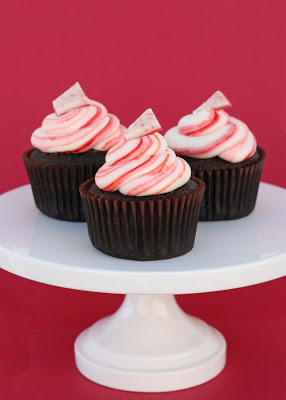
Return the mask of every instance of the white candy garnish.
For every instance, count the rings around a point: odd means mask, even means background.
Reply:
[[[137,119],[128,128],[125,134],[125,139],[127,140],[136,138],[150,134],[162,130],[161,126],[153,112],[151,108],[149,108]]]
[[[75,84],[56,99],[53,102],[53,107],[57,115],[58,116],[63,114],[75,108],[90,104],[90,101],[86,96],[81,87],[79,83],[78,82]]]
[[[201,112],[199,111],[213,109],[218,110],[226,107],[230,107],[232,105],[231,104],[224,94],[220,91],[216,91],[210,98],[199,107],[195,110],[194,109],[193,113]]]

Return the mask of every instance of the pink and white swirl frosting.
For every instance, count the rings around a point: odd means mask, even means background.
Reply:
[[[53,102],[56,112],[45,117],[40,128],[36,129],[32,135],[31,142],[34,147],[39,149],[44,152],[57,153],[66,153],[70,152],[79,153],[93,149],[102,151],[106,151],[123,138],[126,128],[120,124],[119,118],[107,112],[106,108],[100,103],[89,99],[84,95],[78,83],[66,92]]]
[[[132,196],[143,196],[156,195],[172,191],[182,186],[190,179],[191,173],[189,165],[182,159],[176,156],[174,152],[167,147],[167,143],[163,136],[157,132],[162,129],[151,109],[147,109],[128,129],[124,138],[107,152],[106,157],[106,163],[96,172],[95,181],[98,187],[105,191],[120,191],[122,194]]]
[[[249,158],[255,153],[257,146],[256,139],[245,123],[229,115],[221,109],[232,105],[221,92],[218,91],[201,106],[191,114],[184,117],[180,120],[177,127],[172,128],[166,132],[165,137],[169,147],[173,149],[177,154],[201,159],[210,158],[218,156],[224,160],[233,163],[237,163],[245,160]]]

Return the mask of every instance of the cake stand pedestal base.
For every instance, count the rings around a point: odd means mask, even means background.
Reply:
[[[197,318],[184,313],[178,305],[173,295],[127,295],[118,311],[114,314],[99,321],[79,335],[75,343],[75,354],[76,364],[80,372],[87,378],[101,385],[122,390],[142,392],[158,392],[173,391],[199,385],[213,378],[221,372],[225,365],[226,359],[226,343],[224,337],[216,330]]]

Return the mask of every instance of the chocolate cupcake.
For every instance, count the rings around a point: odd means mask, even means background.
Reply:
[[[223,109],[232,105],[221,92],[217,91],[214,95],[209,98],[206,102],[191,114],[181,118],[177,127],[172,128],[166,132],[165,137],[170,148],[187,161],[192,170],[192,175],[204,181],[206,186],[199,219],[203,221],[230,220],[241,218],[250,214],[255,206],[262,170],[263,165],[266,154],[262,148],[257,146],[256,139],[245,123],[228,115]]]
[[[77,83],[53,102],[55,113],[48,115],[43,121],[42,126],[32,133],[31,142],[35,148],[27,151],[23,154],[23,159],[30,181],[36,205],[40,211],[50,217],[68,221],[86,221],[81,200],[78,189],[81,183],[94,176],[96,172],[104,163],[107,150],[122,139],[126,128],[121,125],[117,117],[107,113],[106,109],[102,104],[87,98],[78,83]]]
[[[96,172],[95,181],[91,179],[80,186],[80,191],[82,198],[88,226],[89,237],[94,247],[105,253],[115,257],[137,260],[154,260],[165,259],[185,254],[193,248],[199,213],[205,185],[199,179],[191,178],[191,171],[189,165],[168,148],[165,139],[157,132],[162,128],[150,108],[128,128],[124,138],[107,152],[106,163]]]

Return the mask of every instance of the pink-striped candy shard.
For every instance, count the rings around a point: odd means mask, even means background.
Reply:
[[[178,128],[180,133],[185,134],[189,134],[197,131],[205,127],[206,127],[212,123],[216,115],[214,109],[209,109],[211,110],[203,110],[199,112],[193,114],[187,115],[181,118],[178,124]]]
[[[61,115],[73,109],[90,104],[90,101],[86,96],[81,87],[79,83],[78,82],[75,84],[56,99],[53,102],[53,107],[57,116]]]
[[[203,110],[211,110],[209,109],[219,110],[226,107],[231,107],[231,103],[221,91],[216,91],[210,98],[199,107],[195,110],[194,109],[193,113],[197,113],[202,111]]]
[[[159,131],[163,129],[162,128],[151,108],[149,108],[133,123],[129,126],[125,134],[125,139],[128,140],[140,137],[154,133]]]

